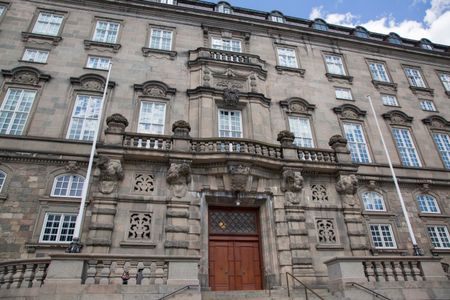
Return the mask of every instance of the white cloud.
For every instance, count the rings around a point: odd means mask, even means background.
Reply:
[[[450,28],[450,0],[431,0],[431,7],[426,10],[423,22],[412,20],[397,21],[393,16],[386,16],[363,23],[358,22],[359,17],[354,15],[350,12],[342,14],[324,12],[323,7],[314,7],[311,12],[310,19],[318,18],[324,18],[328,23],[353,27],[357,25],[361,25],[370,31],[386,34],[390,32],[395,32],[403,37],[418,40],[422,38],[427,38],[433,42],[450,45],[450,35],[448,31]]]

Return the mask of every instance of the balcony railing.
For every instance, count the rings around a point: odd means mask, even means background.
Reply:
[[[299,160],[304,161],[320,162],[327,163],[336,163],[336,156],[334,152],[335,151],[323,149],[317,149],[301,148],[297,150]]]
[[[137,148],[147,149],[162,150],[172,150],[172,140],[170,136],[154,135],[142,134],[128,133],[124,136],[123,145],[124,147]]]
[[[421,281],[425,280],[423,271],[421,265],[420,259],[405,259],[397,260],[394,258],[390,258],[383,261],[377,260],[367,260],[362,262],[367,281],[371,282],[390,281]]]
[[[50,263],[50,259],[34,259],[30,260],[20,260],[4,262],[0,262],[0,289],[24,288],[39,287],[43,284],[46,276],[48,267]]]

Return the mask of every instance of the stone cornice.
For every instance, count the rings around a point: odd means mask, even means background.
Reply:
[[[201,86],[194,89],[188,89],[187,92],[188,96],[194,96],[202,94],[206,94],[223,97],[223,90],[215,89],[216,88],[206,87]],[[265,105],[270,105],[271,103],[271,99],[264,96],[263,94],[250,92],[248,93],[243,92],[239,92],[239,97],[242,98],[249,99],[254,98],[258,99]]]

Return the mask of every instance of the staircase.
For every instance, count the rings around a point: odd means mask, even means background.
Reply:
[[[288,297],[288,292],[284,289],[276,290],[272,290],[269,295],[269,290],[247,291],[234,291],[206,292],[202,292],[202,300],[306,300],[304,289],[299,288],[291,291],[291,297]],[[327,289],[314,289],[315,292],[320,295],[323,299],[328,300],[336,299],[332,295]],[[308,300],[319,300],[319,298],[314,295],[308,292]]]

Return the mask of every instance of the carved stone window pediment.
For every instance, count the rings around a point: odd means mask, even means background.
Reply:
[[[51,76],[43,73],[37,69],[33,67],[24,66],[20,66],[9,70],[2,69],[2,74],[5,78],[9,78],[11,83],[15,83],[35,86],[42,82],[46,82],[50,80]]]
[[[357,106],[350,104],[343,104],[343,105],[336,107],[333,108],[333,111],[342,119],[359,120],[363,119],[366,115],[367,112],[358,108]]]
[[[401,125],[405,126],[406,125],[410,125],[413,120],[413,117],[408,116],[407,114],[401,111],[397,110],[393,110],[383,114],[382,115],[383,118],[389,121],[390,124],[395,125]]]
[[[426,125],[432,130],[439,130],[450,131],[450,121],[448,121],[444,118],[440,116],[436,115],[432,115],[434,116],[431,116],[422,120],[422,122]]]
[[[79,89],[87,91],[99,92],[103,92],[105,86],[106,80],[106,78],[100,75],[96,74],[86,74],[79,77],[71,77],[70,80],[71,83],[76,86],[79,86]],[[115,82],[111,81],[109,81],[108,86],[108,88],[112,88],[115,86]]]
[[[286,113],[291,113],[307,115],[311,115],[313,111],[314,111],[316,107],[314,104],[310,104],[309,102],[302,98],[297,97],[293,97],[281,102],[280,101],[280,106],[284,109]]]
[[[134,89],[140,96],[144,96],[154,98],[167,99],[171,96],[175,95],[176,91],[176,89],[170,87],[164,83],[159,81],[148,81],[141,84],[136,84],[134,85]]]

